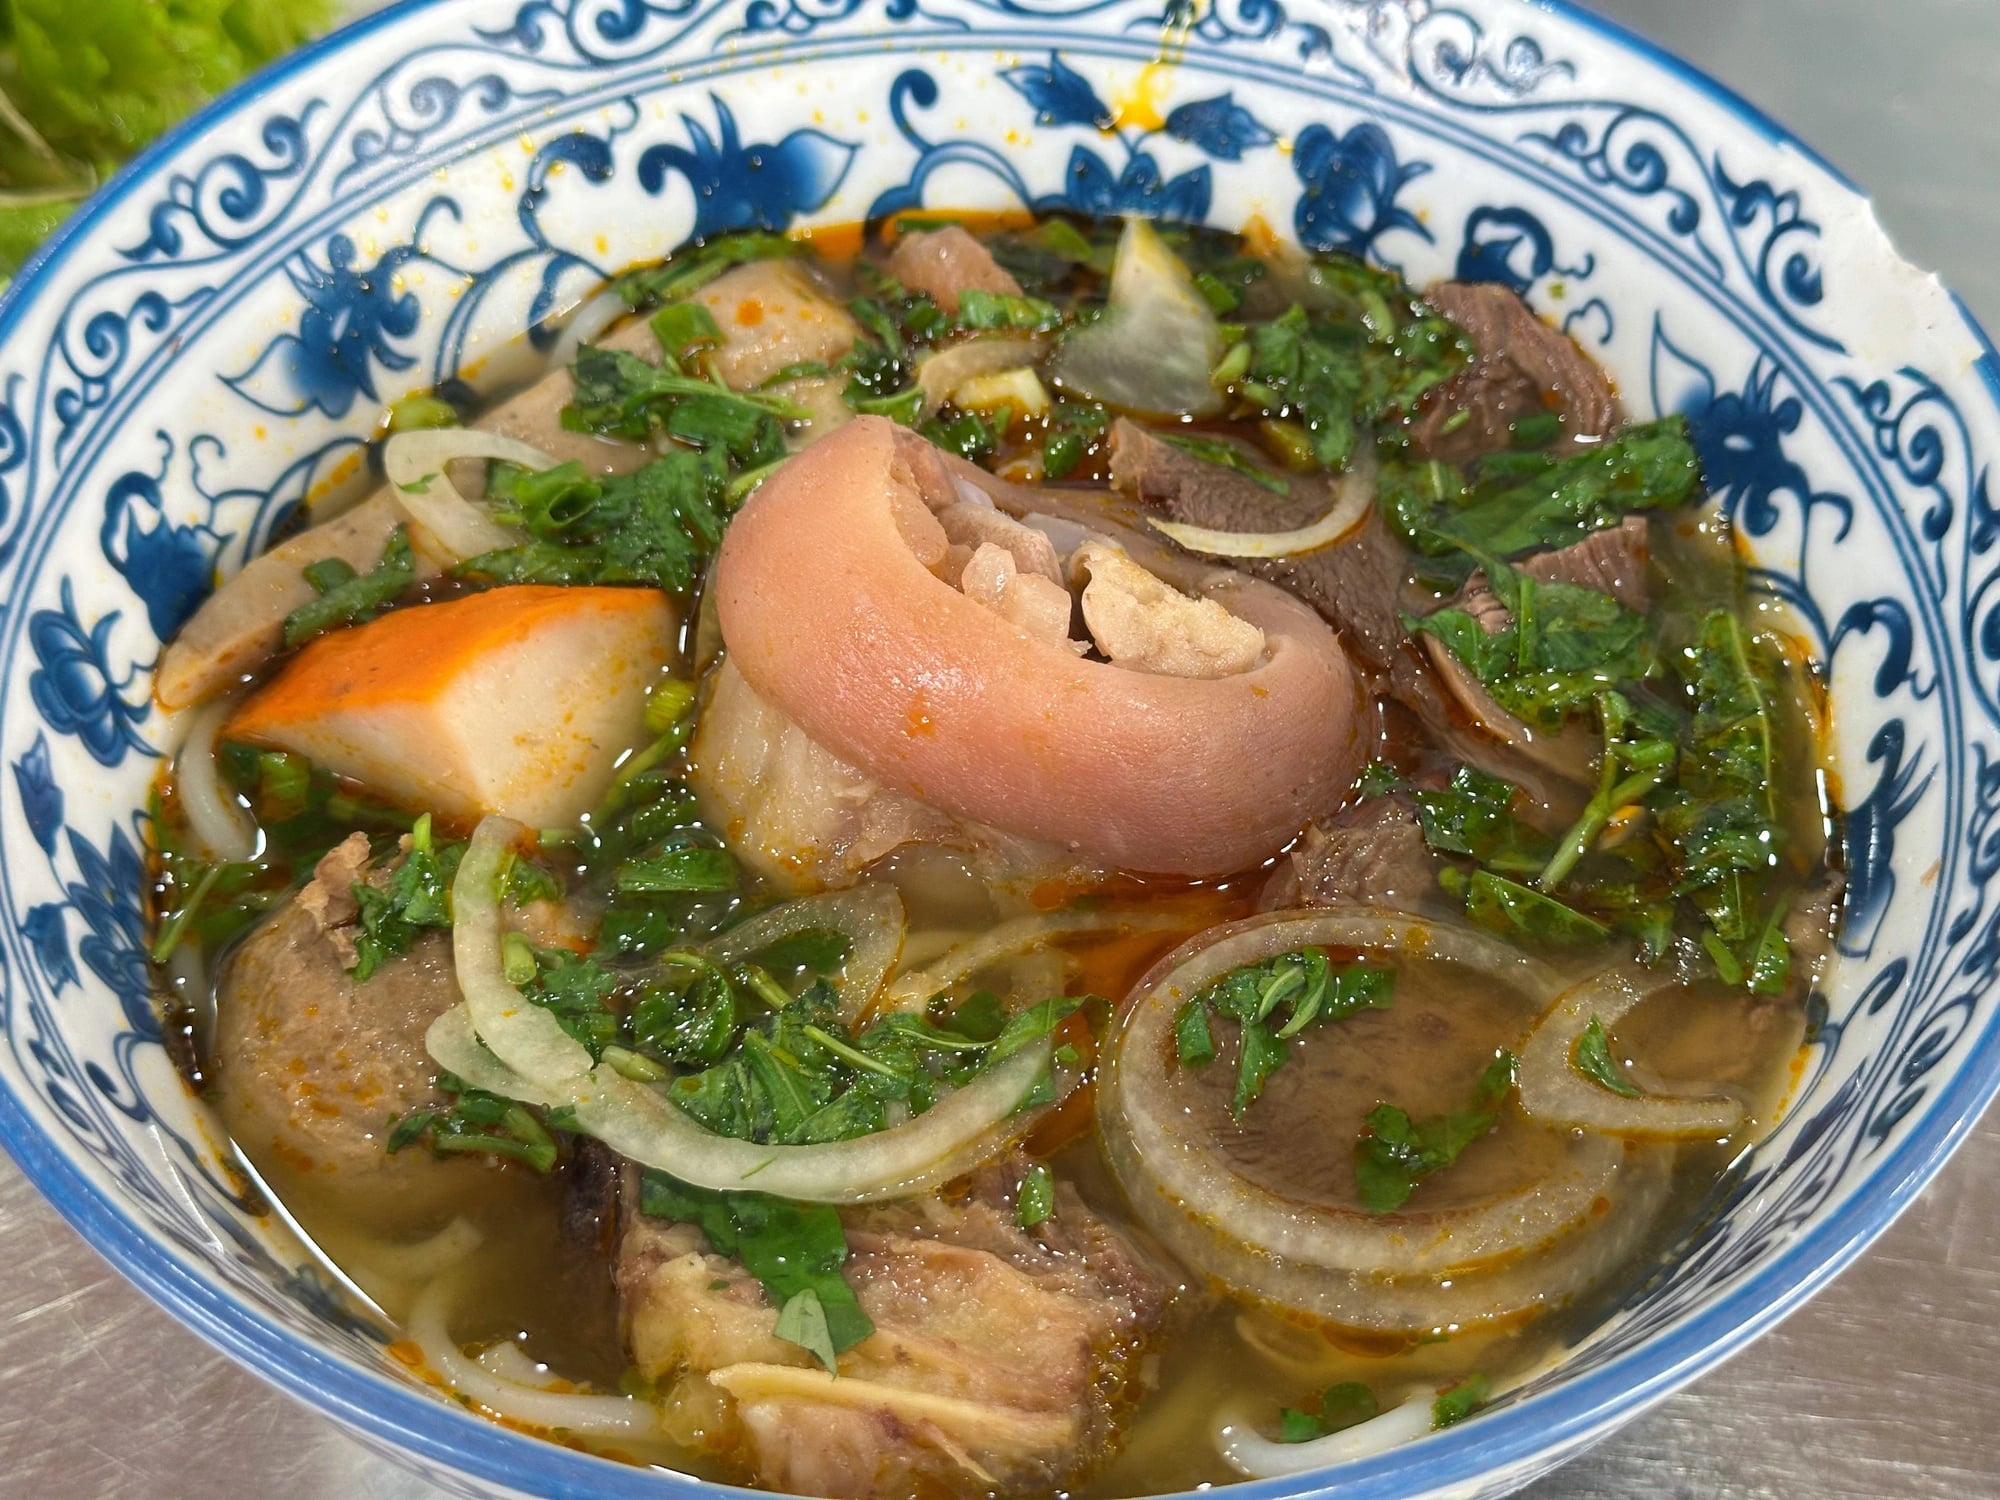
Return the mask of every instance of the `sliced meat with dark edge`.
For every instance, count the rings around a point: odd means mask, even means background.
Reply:
[[[1299,844],[1267,881],[1258,903],[1261,910],[1362,903],[1420,912],[1437,892],[1436,861],[1427,846],[1414,806],[1403,796],[1391,795],[1368,799],[1324,824],[1309,827]]]
[[[1514,564],[1518,571],[1542,582],[1556,581],[1588,588],[1607,595],[1634,612],[1644,613],[1648,607],[1650,550],[1648,522],[1643,515],[1627,515],[1619,525],[1595,532],[1569,546],[1532,555]]]
[[[1018,1228],[1010,1196],[1026,1164],[1018,1162],[980,1172],[960,1198],[927,1197],[846,1211],[849,1256],[842,1270],[876,1331],[841,1356],[839,1377],[830,1377],[805,1350],[775,1337],[776,1308],[737,1262],[710,1253],[700,1230],[636,1213],[637,1174],[627,1169],[617,1275],[629,1347],[641,1373],[669,1388],[683,1410],[707,1413],[701,1425],[717,1455],[766,1488],[827,1497],[886,1497],[975,1487],[1005,1493],[1059,1490],[1108,1456],[1114,1423],[1142,1393],[1144,1353],[1167,1308],[1168,1286],[1146,1259],[1065,1184],[1058,1185],[1055,1216],[1030,1232]]]
[[[1112,485],[1182,523],[1231,532],[1273,532],[1305,527],[1333,505],[1332,485],[1324,475],[1271,474],[1285,489],[1281,494],[1249,475],[1196,456],[1123,417],[1114,423],[1109,434]],[[1343,642],[1372,672],[1384,672],[1405,636],[1398,614],[1398,599],[1408,556],[1372,507],[1367,518],[1338,543],[1298,556],[1280,559],[1224,559],[1238,569],[1284,588],[1311,605],[1343,634]]]
[[[1563,420],[1563,446],[1606,438],[1621,422],[1619,407],[1608,378],[1566,334],[1542,321],[1512,289],[1495,283],[1446,282],[1429,288],[1425,298],[1470,337],[1477,353],[1472,364],[1431,393],[1412,423],[1411,435],[1418,452],[1456,464],[1512,446],[1512,426],[1519,418],[1545,410],[1551,397]]]

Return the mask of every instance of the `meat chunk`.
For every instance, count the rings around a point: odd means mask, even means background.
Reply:
[[[879,1205],[845,1214],[850,1253],[843,1271],[876,1331],[840,1357],[838,1378],[822,1370],[805,1350],[775,1337],[776,1308],[737,1263],[709,1253],[700,1231],[628,1214],[616,1274],[629,1346],[642,1374],[669,1385],[684,1403],[718,1402],[707,1428],[716,1451],[763,1487],[829,1497],[902,1496],[938,1488],[1049,1492],[1072,1480],[1108,1452],[1115,1421],[1139,1393],[1142,1353],[1166,1310],[1167,1288],[1147,1260],[1064,1185],[1053,1218],[1031,1233],[1017,1228],[1005,1185],[1019,1179],[1016,1167],[982,1173],[965,1197]]]
[[[763,260],[735,267],[695,293],[692,300],[709,310],[724,338],[711,357],[718,375],[735,390],[751,390],[790,366],[814,363],[832,365],[851,349],[859,331],[852,317],[797,263],[787,260]]]
[[[1258,904],[1262,910],[1363,903],[1420,912],[1436,892],[1436,861],[1426,845],[1415,807],[1403,796],[1370,798],[1325,824],[1314,825],[1267,882]]]
[[[1263,657],[1266,644],[1262,629],[1229,613],[1213,599],[1182,594],[1108,544],[1092,541],[1077,550],[1071,561],[1072,570],[1087,579],[1080,598],[1084,619],[1099,650],[1114,664],[1169,676],[1215,678],[1247,671]]]
[[[1565,445],[1607,437],[1620,421],[1619,405],[1607,377],[1568,336],[1540,320],[1513,289],[1493,283],[1448,282],[1432,287],[1426,295],[1431,304],[1468,334],[1477,350],[1474,362],[1430,396],[1412,429],[1415,446],[1428,456],[1459,462],[1511,446],[1513,422],[1543,409],[1551,397],[1563,420]]]
[[[387,1155],[385,1145],[390,1118],[440,1103],[423,1037],[433,1020],[459,1000],[447,933],[424,932],[406,956],[390,959],[362,983],[346,972],[354,951],[349,931],[356,909],[351,887],[369,862],[368,839],[358,832],[324,858],[307,885],[245,940],[221,971],[213,1059],[217,1106],[228,1131],[259,1168],[306,1175],[354,1218],[407,1217],[422,1200],[449,1197],[486,1168],[469,1160],[437,1161],[419,1150]]]
[[[1516,564],[1519,571],[1537,580],[1565,582],[1609,595],[1625,608],[1642,613],[1648,608],[1650,547],[1647,519],[1637,514],[1626,516],[1618,526],[1598,531],[1567,547],[1532,555]]]
[[[1109,436],[1112,482],[1116,489],[1164,512],[1172,520],[1215,530],[1246,532],[1282,531],[1303,526],[1323,515],[1332,503],[1331,486],[1323,476],[1273,475],[1286,491],[1278,494],[1245,473],[1195,457],[1127,418],[1114,422]],[[1400,587],[1407,560],[1404,550],[1373,513],[1338,544],[1285,559],[1231,560],[1233,566],[1282,587],[1310,605],[1343,634],[1343,644],[1373,672],[1383,671],[1405,636],[1398,615]]]
[[[1012,622],[1033,638],[1064,645],[1082,654],[1087,645],[1068,636],[1074,605],[1068,589],[1037,572],[1022,571],[1015,554],[996,543],[983,542],[966,558],[957,583],[961,592]]]
[[[962,820],[874,780],[811,739],[802,728],[759,696],[726,659],[716,675],[691,746],[691,780],[738,856],[781,885],[796,888],[849,886],[870,863],[907,844],[937,844],[967,851],[990,877],[1003,880],[1080,873],[1076,862],[1050,848]]]
[[[909,290],[928,294],[947,314],[957,314],[962,292],[973,290],[1020,296],[1022,289],[1013,276],[999,265],[985,245],[960,226],[952,225],[936,230],[902,235],[891,254],[888,269]]]

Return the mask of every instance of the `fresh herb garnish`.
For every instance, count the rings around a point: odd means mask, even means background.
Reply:
[[[1425,534],[1477,555],[1509,558],[1531,550],[1563,546],[1618,523],[1635,511],[1678,508],[1699,499],[1700,473],[1684,416],[1675,415],[1629,427],[1608,441],[1575,453],[1516,452],[1487,457],[1469,487],[1444,477],[1450,467],[1428,469],[1428,483],[1446,499],[1426,510],[1414,503],[1407,487],[1388,514],[1396,528],[1421,542]]]
[[[353,934],[357,959],[350,972],[356,981],[365,981],[388,959],[408,953],[421,930],[451,927],[450,887],[467,845],[461,841],[433,841],[429,815],[424,815],[413,825],[409,852],[380,885],[364,879],[351,886],[359,911]]]
[[[1361,1382],[1343,1382],[1330,1387],[1320,1396],[1316,1409],[1284,1408],[1280,1414],[1280,1441],[1292,1443],[1309,1441],[1341,1431],[1372,1419],[1380,1414],[1379,1403],[1372,1389]]]
[[[1029,1167],[1023,1176],[1017,1192],[1016,1207],[1016,1219],[1018,1226],[1024,1230],[1032,1230],[1055,1215],[1055,1189],[1053,1177],[1046,1165],[1036,1163]]]
[[[842,1272],[849,1248],[836,1210],[826,1205],[796,1203],[756,1193],[720,1192],[690,1186],[649,1168],[642,1174],[641,1211],[648,1217],[697,1226],[715,1254],[737,1259],[762,1286],[778,1313],[776,1336],[811,1351],[833,1373],[838,1355],[868,1337],[875,1329]]]
[[[1268,416],[1289,417],[1306,429],[1313,454],[1328,469],[1341,470],[1350,463],[1363,433],[1391,412],[1411,409],[1424,393],[1463,367],[1470,349],[1452,324],[1415,298],[1394,274],[1363,268],[1341,268],[1348,281],[1318,314],[1296,304],[1279,317],[1246,330],[1247,356],[1236,356],[1239,374],[1227,356],[1219,375],[1238,398]]]
[[[538,473],[507,465],[495,465],[489,491],[497,519],[523,528],[531,539],[524,544],[475,556],[460,564],[458,572],[506,583],[583,584],[647,583],[677,594],[690,588],[700,566],[720,541],[728,506],[723,466],[707,455],[682,449],[669,452],[630,474],[595,478],[574,461]]]
[[[1488,584],[1509,615],[1502,629],[1490,633],[1471,613],[1453,606],[1422,617],[1405,617],[1405,628],[1437,637],[1479,679],[1498,704],[1532,724],[1554,728],[1570,715],[1587,709],[1605,688],[1644,680],[1654,670],[1655,654],[1647,619],[1596,590],[1560,582],[1537,580],[1494,559],[1486,559]]]
[[[1395,972],[1389,969],[1359,963],[1335,967],[1320,949],[1303,949],[1229,971],[1186,1002],[1175,1020],[1176,1053],[1182,1066],[1205,1066],[1217,1055],[1209,1022],[1218,1016],[1238,1023],[1238,1076],[1230,1111],[1239,1121],[1289,1054],[1287,1043],[1310,1025],[1337,1022],[1366,1009],[1386,1009],[1393,1003]]]
[[[504,1097],[469,1087],[453,1073],[439,1073],[436,1086],[452,1101],[447,1108],[412,1112],[392,1121],[385,1148],[392,1155],[427,1139],[435,1155],[475,1154],[494,1155],[522,1162],[542,1175],[553,1169],[558,1153],[556,1143],[530,1108]]]
[[[1064,318],[1061,310],[1052,303],[1037,297],[969,289],[960,293],[958,312],[954,321],[959,328],[978,331],[999,330],[1042,331],[1058,327]]]
[[[630,308],[638,309],[687,296],[737,265],[759,260],[791,257],[801,252],[800,244],[776,233],[746,232],[712,239],[702,244],[684,247],[665,263],[627,273],[615,282],[615,289]]]
[[[572,366],[573,400],[561,413],[564,428],[643,442],[662,434],[698,448],[719,450],[743,466],[758,467],[784,456],[784,420],[809,417],[807,410],[773,395],[736,392],[719,382],[683,375],[670,359],[659,366],[621,350],[585,345]]]
[[[295,647],[326,630],[370,620],[414,583],[414,560],[406,527],[400,524],[393,530],[379,561],[367,574],[360,574],[342,558],[330,557],[304,566],[301,574],[319,596],[287,614],[282,631],[286,648]]]
[[[1046,429],[1042,447],[1044,478],[1051,481],[1065,478],[1077,468],[1092,447],[1103,435],[1109,424],[1109,414],[1100,406],[1061,400],[1054,405],[1046,417]]]
[[[1432,1407],[1432,1425],[1434,1430],[1440,1430],[1453,1425],[1471,1415],[1485,1405],[1491,1394],[1491,1380],[1487,1377],[1475,1372],[1436,1397]]]
[[[1377,1105],[1366,1117],[1365,1130],[1354,1147],[1354,1167],[1361,1204],[1370,1213],[1387,1213],[1400,1209],[1423,1179],[1455,1162],[1467,1147],[1490,1132],[1498,1121],[1500,1105],[1513,1086],[1517,1058],[1502,1050],[1483,1071],[1469,1108],[1415,1122],[1405,1111],[1385,1103]]]
[[[1599,1019],[1593,1015],[1572,1048],[1571,1065],[1577,1072],[1602,1087],[1623,1097],[1638,1098],[1641,1092],[1627,1077],[1622,1066],[1611,1052],[1608,1034]]]

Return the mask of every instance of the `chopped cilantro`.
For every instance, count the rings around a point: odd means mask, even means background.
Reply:
[[[1622,1066],[1611,1052],[1608,1034],[1599,1019],[1593,1015],[1572,1049],[1571,1065],[1580,1074],[1613,1093],[1630,1098],[1640,1097],[1640,1091],[1627,1077]]]
[[[1516,1058],[1503,1050],[1488,1065],[1475,1088],[1473,1103],[1467,1109],[1414,1122],[1405,1111],[1385,1103],[1377,1105],[1366,1117],[1365,1129],[1354,1147],[1354,1169],[1362,1206],[1371,1213],[1390,1213],[1402,1207],[1422,1179],[1454,1163],[1467,1147],[1491,1131],[1498,1119],[1500,1105],[1513,1086]]]
[[[1228,971],[1189,1000],[1178,1015],[1174,1031],[1178,1058],[1182,1066],[1204,1066],[1216,1056],[1210,1018],[1226,1018],[1238,1023],[1238,1076],[1230,1111],[1239,1120],[1261,1094],[1269,1078],[1290,1054],[1287,1043],[1310,1025],[1336,1022],[1366,1009],[1386,1009],[1393,1003],[1395,971],[1365,964],[1334,966],[1320,949],[1302,949]]]
[[[286,615],[283,628],[284,645],[292,648],[327,630],[370,620],[414,583],[414,560],[406,527],[399,524],[393,531],[378,562],[366,575],[357,574],[352,566],[335,556],[307,565],[301,573],[319,596]]]

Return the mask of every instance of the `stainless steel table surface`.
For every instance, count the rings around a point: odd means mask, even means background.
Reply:
[[[1774,1333],[1528,1493],[1536,1500],[1618,1497],[1873,1500],[1877,1497],[2000,1497],[2000,1116],[1990,1116],[1921,1201],[1859,1264]],[[438,1492],[362,1449],[202,1344],[116,1277],[0,1159],[0,1497],[243,1497],[282,1494],[289,1500],[428,1500]],[[1712,71],[1800,133],[1874,193],[1892,234],[1914,260],[1941,272],[1991,328],[2000,321],[2000,0],[1604,0],[1599,8]]]

